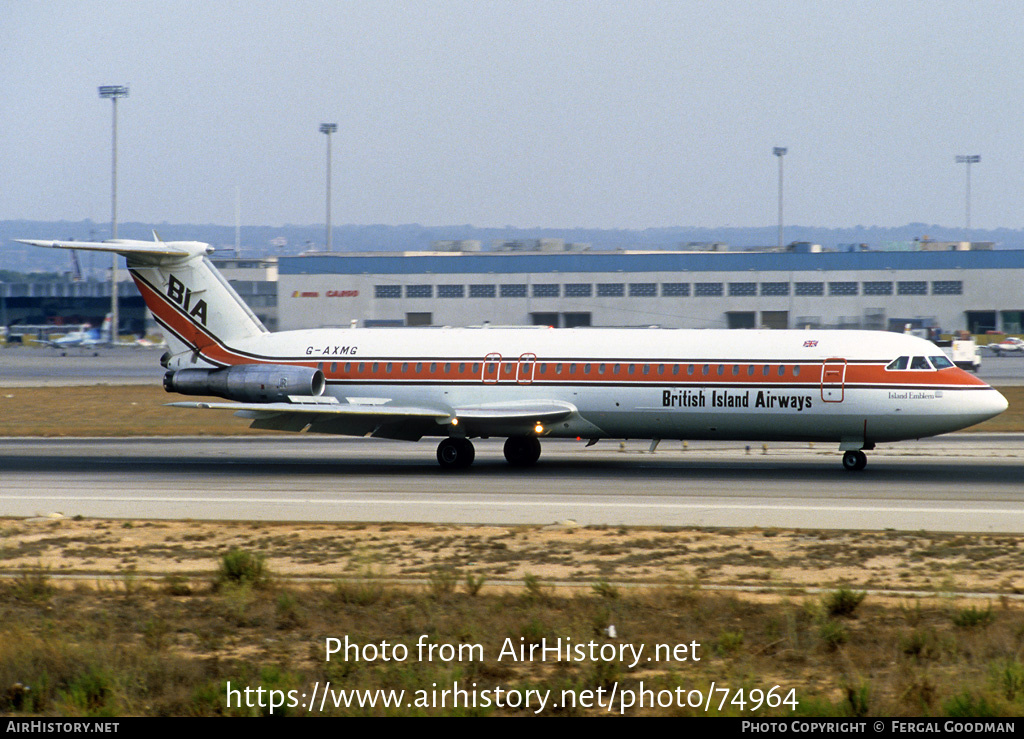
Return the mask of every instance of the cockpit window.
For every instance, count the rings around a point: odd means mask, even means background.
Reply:
[[[944,355],[942,356],[936,356],[930,357],[930,359],[935,368],[940,370],[956,366]]]
[[[927,359],[928,358],[916,356],[912,358],[910,369],[915,370],[930,370],[932,368]]]
[[[910,358],[906,356],[902,356],[889,363],[886,367],[887,370],[902,370],[906,369]]]

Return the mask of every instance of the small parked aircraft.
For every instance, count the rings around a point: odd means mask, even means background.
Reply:
[[[1009,355],[1024,355],[1024,340],[1014,337],[1007,337],[1003,342],[987,345],[987,348],[993,352],[996,356]]]
[[[94,349],[100,346],[109,345],[111,341],[111,314],[107,314],[100,328],[91,327],[90,324],[81,324],[79,328],[64,335],[54,340],[40,340],[39,342],[53,348],[61,350],[65,356],[67,349],[74,348]]]

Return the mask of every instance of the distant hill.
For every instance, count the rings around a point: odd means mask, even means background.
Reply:
[[[692,242],[724,242],[734,250],[774,245],[777,241],[777,226],[734,228],[665,227],[636,230],[569,228],[478,228],[471,225],[432,226],[406,225],[341,225],[333,228],[334,250],[346,252],[426,250],[437,240],[476,239],[487,249],[494,240],[554,238],[590,244],[592,249],[665,249]],[[109,224],[90,221],[14,221],[0,221],[0,269],[19,271],[66,271],[71,267],[67,253],[30,247],[10,242],[15,238],[101,240],[109,237]],[[963,240],[963,229],[916,223],[894,228],[870,227],[837,228],[786,226],[785,241],[809,241],[830,249],[844,249],[861,243],[877,249],[890,242],[905,242],[926,236],[939,241]],[[323,225],[247,226],[241,227],[241,256],[288,255],[324,248],[324,229]],[[229,252],[234,250],[235,232],[234,226],[130,222],[119,224],[120,238],[151,239],[154,228],[166,240],[200,240]],[[973,229],[972,240],[996,242],[997,248],[1024,249],[1024,230],[1004,229]],[[95,269],[105,269],[105,260],[98,256],[93,259]]]

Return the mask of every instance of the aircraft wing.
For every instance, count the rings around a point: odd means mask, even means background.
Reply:
[[[571,404],[555,401],[536,401],[521,403],[488,404],[456,409],[449,409],[389,404],[389,399],[360,399],[368,402],[340,402],[330,397],[294,397],[291,402],[257,403],[213,402],[175,402],[167,405],[180,408],[230,410],[240,417],[250,419],[252,428],[287,431],[301,431],[410,440],[417,440],[426,435],[439,435],[439,426],[458,425],[462,433],[473,436],[500,435],[524,435],[534,433],[536,424],[553,422],[568,417],[577,410]]]

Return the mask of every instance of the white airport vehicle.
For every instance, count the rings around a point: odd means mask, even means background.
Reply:
[[[514,466],[528,466],[538,461],[543,437],[578,437],[591,443],[608,438],[683,439],[785,440],[838,443],[846,470],[862,470],[875,444],[942,434],[982,422],[1006,410],[1006,398],[978,378],[957,368],[931,341],[888,332],[791,330],[743,331],[712,330],[494,328],[437,329],[314,329],[269,333],[207,258],[213,249],[200,242],[161,242],[121,241],[95,243],[25,240],[38,246],[121,253],[152,314],[164,329],[170,350],[162,358],[167,392],[224,398],[232,402],[193,401],[170,404],[186,408],[232,410],[256,428],[416,440],[441,436],[436,458],[444,468],[465,468],[474,460],[473,438],[505,437],[504,456]]]
[[[973,338],[955,338],[947,340],[939,340],[935,342],[956,366],[976,373],[980,370],[982,359],[979,349]]]

